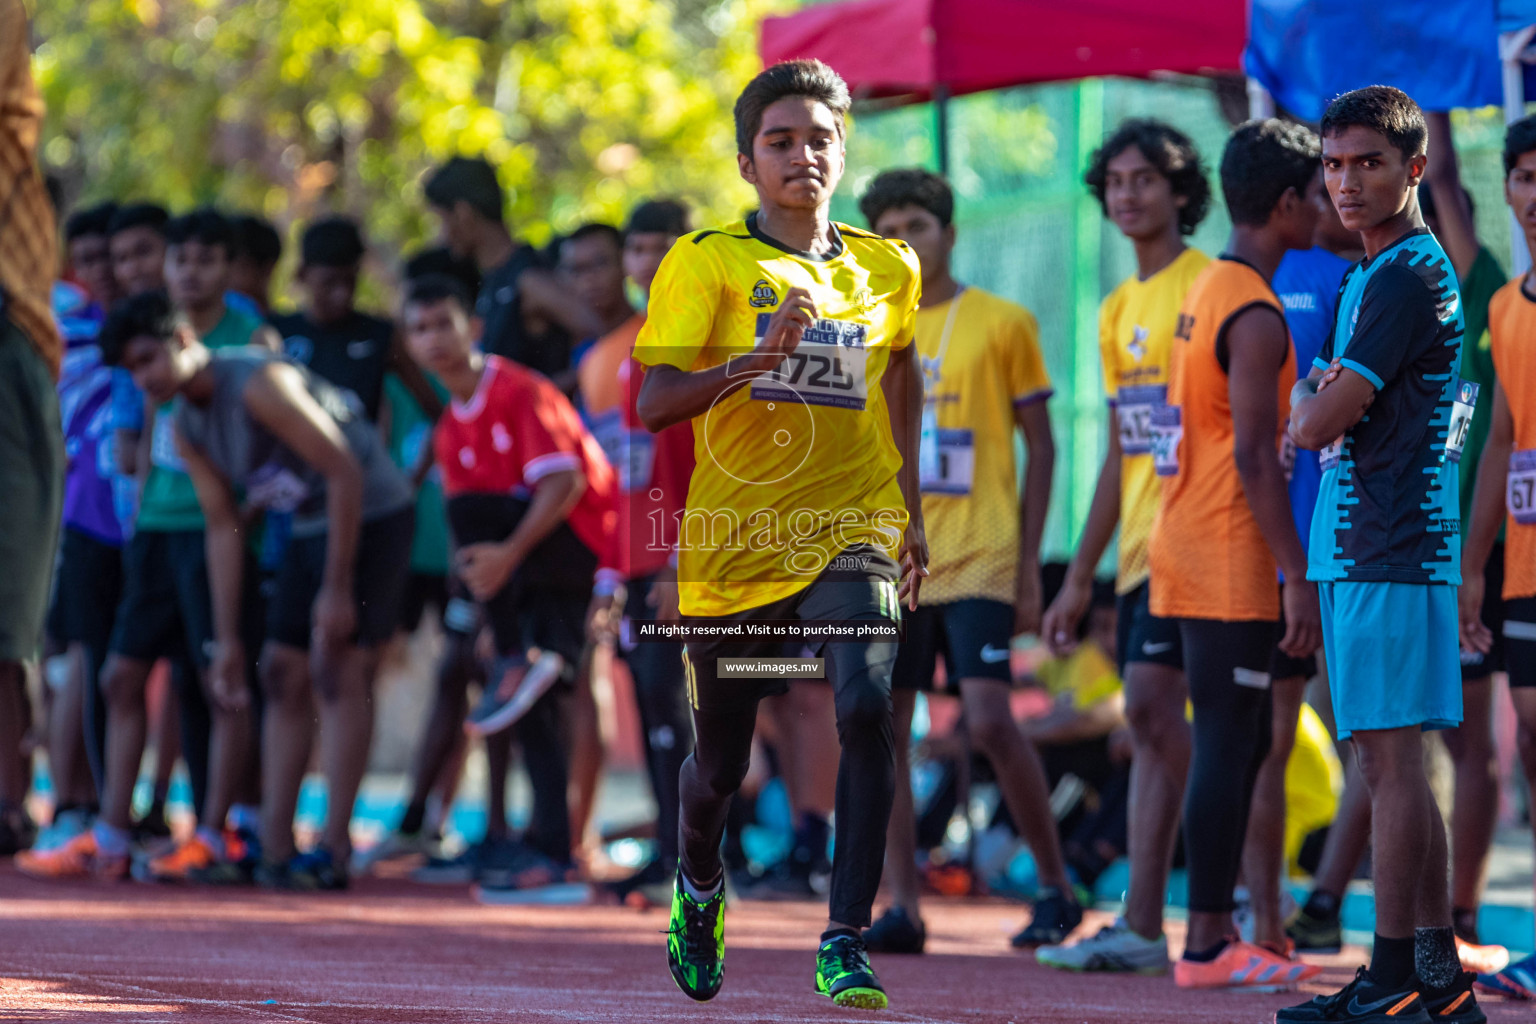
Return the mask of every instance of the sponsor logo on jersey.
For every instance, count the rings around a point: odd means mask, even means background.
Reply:
[[[777,306],[780,300],[772,286],[764,279],[759,279],[754,285],[749,302],[750,306],[756,308]]]

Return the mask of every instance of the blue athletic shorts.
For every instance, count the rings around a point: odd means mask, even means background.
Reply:
[[[1355,730],[1381,730],[1417,726],[1427,730],[1457,726],[1463,718],[1457,596],[1457,588],[1449,585],[1342,581],[1319,583],[1325,650],[1339,739],[1347,739]]]

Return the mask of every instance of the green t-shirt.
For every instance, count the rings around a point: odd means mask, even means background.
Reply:
[[[1495,256],[1486,248],[1482,248],[1460,287],[1465,322],[1461,374],[1462,379],[1480,384],[1480,392],[1459,465],[1462,530],[1470,523],[1475,478],[1481,454],[1489,432],[1492,412],[1494,383],[1496,378],[1488,329],[1488,308],[1493,295],[1509,280]]]
[[[439,469],[434,465],[418,490],[416,507],[415,530],[410,561],[411,572],[426,575],[446,576],[449,566],[448,525]],[[414,469],[423,450],[431,448],[433,424],[405,386],[392,374],[385,378],[384,393],[390,412],[389,449],[394,462],[409,473]],[[432,376],[428,380],[445,404],[449,396],[447,389]]]
[[[151,464],[141,495],[135,529],[152,532],[195,531],[204,529],[204,518],[192,483],[176,450],[174,430],[173,402],[157,408],[152,427]],[[227,308],[224,318],[200,340],[212,350],[247,345],[252,335],[265,324],[260,318]]]

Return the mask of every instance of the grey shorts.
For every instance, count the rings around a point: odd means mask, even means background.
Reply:
[[[52,575],[62,509],[65,458],[60,412],[54,380],[40,355],[21,331],[0,312],[0,496],[0,620],[0,662],[34,659],[39,650]]]

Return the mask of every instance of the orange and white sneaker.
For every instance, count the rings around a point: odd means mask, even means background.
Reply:
[[[87,830],[55,849],[40,851],[24,851],[16,855],[15,864],[19,871],[32,877],[46,879],[97,878],[108,880],[120,880],[128,875],[130,858],[126,855],[104,855],[100,852],[93,832]]]
[[[1496,974],[1505,969],[1510,963],[1510,954],[1507,947],[1500,945],[1481,945],[1470,943],[1457,936],[1456,946],[1463,970],[1478,974]]]
[[[1195,989],[1240,988],[1284,989],[1316,976],[1323,967],[1286,958],[1264,947],[1240,941],[1231,941],[1212,962],[1200,962],[1181,959],[1174,964],[1174,980],[1179,987]]]
[[[191,837],[168,852],[150,859],[140,868],[136,865],[135,876],[144,881],[169,882],[185,882],[191,880],[196,873],[205,871],[221,859],[221,851],[215,849],[201,833],[194,833]]]

